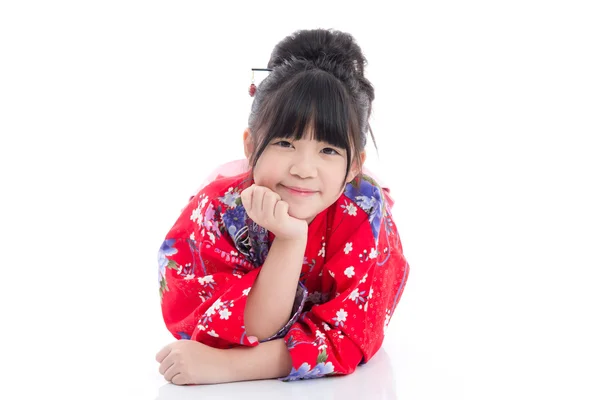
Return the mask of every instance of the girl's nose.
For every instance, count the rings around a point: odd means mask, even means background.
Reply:
[[[303,157],[305,158],[295,160],[292,164],[290,170],[290,174],[295,175],[302,178],[312,178],[316,177],[316,169],[317,171],[316,165],[307,157]]]

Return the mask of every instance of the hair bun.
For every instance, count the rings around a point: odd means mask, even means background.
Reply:
[[[358,78],[363,77],[366,60],[353,36],[347,33],[334,30],[317,29],[313,30],[299,30],[285,38],[276,45],[272,52],[268,67],[275,68],[282,65],[307,62],[321,69],[331,73],[343,81],[347,81],[353,77]]]

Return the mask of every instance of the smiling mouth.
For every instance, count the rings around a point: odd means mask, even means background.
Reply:
[[[318,193],[318,191],[315,191],[308,189],[293,187],[288,187],[284,185],[281,185],[282,187],[291,193],[295,195],[302,196],[309,196]]]

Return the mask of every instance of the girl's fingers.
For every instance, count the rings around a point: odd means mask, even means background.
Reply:
[[[174,363],[172,357],[167,356],[161,363],[159,367],[159,372],[162,374],[160,375],[165,375],[165,373]]]
[[[248,215],[258,223],[269,224],[275,217],[275,209],[277,202],[281,200],[281,198],[277,193],[266,187],[253,184],[253,185],[241,192],[242,203]]]
[[[171,383],[175,384],[176,385],[183,385],[187,384],[183,374],[179,373],[180,374],[177,374],[172,378]]]
[[[166,346],[158,352],[156,356],[156,361],[160,363],[168,356],[171,350],[169,346]]]
[[[263,200],[263,216],[268,219],[271,220],[275,218],[275,207],[279,200],[278,198],[279,196],[272,192],[268,193],[265,193]]]
[[[252,199],[252,211],[257,214],[260,214],[262,211],[262,205],[264,194],[264,188],[260,187],[255,187],[253,192]]]
[[[180,373],[176,367],[175,368],[175,364],[173,364],[167,369],[164,375],[164,377],[167,381],[171,382],[174,376],[175,376]]]
[[[252,211],[253,194],[254,194],[255,185],[253,185],[248,188],[242,191],[241,195],[242,203],[246,211]]]
[[[274,213],[275,219],[281,221],[288,216],[289,216],[288,212],[289,208],[289,204],[287,202],[283,201],[278,201],[275,207]]]

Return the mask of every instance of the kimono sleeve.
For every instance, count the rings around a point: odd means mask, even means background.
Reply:
[[[325,263],[322,275],[331,282],[330,300],[304,312],[287,333],[285,340],[291,356],[293,366],[289,375],[280,380],[288,381],[302,379],[317,378],[328,375],[342,375],[352,373],[359,364],[367,362],[382,345],[384,333],[404,287],[408,274],[409,267],[402,253],[402,248],[399,239],[393,244],[385,233],[377,245],[373,237],[370,226],[366,222],[349,239],[342,248]]]
[[[223,220],[223,214],[230,209],[211,193],[209,185],[191,200],[167,235],[159,252],[159,276],[162,314],[168,330],[178,339],[191,339],[216,348],[229,348],[239,346],[256,346],[248,341],[244,320],[244,312],[248,295],[262,267],[253,264],[237,250]],[[296,295],[295,310],[301,309],[307,292],[299,288]],[[292,311],[293,316],[285,327],[271,338],[280,337],[298,317],[299,311]]]

